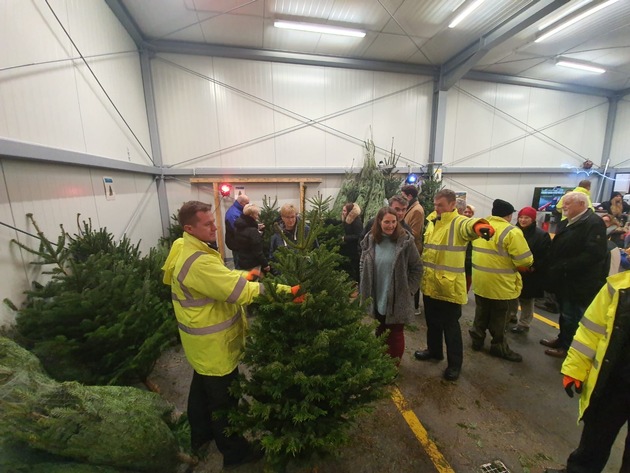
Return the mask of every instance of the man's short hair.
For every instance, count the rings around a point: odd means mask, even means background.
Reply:
[[[401,192],[406,193],[404,194],[411,195],[413,198],[417,198],[418,194],[418,190],[416,186],[412,185],[406,185],[401,188]]]
[[[588,196],[580,192],[572,191],[565,194],[564,199],[564,203],[568,200],[576,201],[582,203],[583,203],[584,207],[588,207],[589,203],[588,202]]]
[[[409,203],[405,198],[400,195],[395,195],[391,197],[390,198],[388,202],[391,207],[395,202],[407,207]]]
[[[297,211],[293,204],[288,203],[283,205],[280,209],[280,214],[282,217],[286,217],[289,215],[293,214],[297,215]]]
[[[435,194],[434,199],[435,200],[442,198],[446,198],[447,202],[451,203],[456,201],[456,196],[455,192],[449,189],[442,189]]]
[[[189,201],[184,203],[178,212],[178,220],[179,224],[183,227],[186,225],[193,225],[197,223],[198,219],[197,212],[212,212],[212,205],[208,204],[198,201]]]
[[[587,179],[583,179],[585,180],[581,180],[578,184],[578,187],[581,187],[590,190],[591,188],[591,181]]]
[[[258,214],[260,213],[260,209],[257,205],[253,204],[246,204],[243,209],[243,214],[247,216],[253,216],[254,214]]]

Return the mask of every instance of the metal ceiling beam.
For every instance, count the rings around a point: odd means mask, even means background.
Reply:
[[[477,71],[470,71],[463,77],[466,79],[507,84],[513,85],[517,85],[547,89],[575,93],[596,96],[600,96],[609,98],[614,96],[618,93],[613,90],[601,88],[548,81],[514,76]]]
[[[415,64],[328,56],[248,48],[226,46],[179,41],[159,40],[150,40],[145,43],[145,47],[149,47],[156,52],[196,55],[277,62],[294,64],[343,68],[425,75],[433,77],[438,77],[438,67]]]
[[[122,4],[121,0],[105,0],[106,3],[134,41],[140,50],[144,44],[145,38],[137,24],[133,19],[126,7]]]
[[[551,174],[571,174],[575,172],[565,167],[485,167],[461,167],[457,166],[453,167],[449,166],[442,166],[443,175],[462,174]]]
[[[569,2],[569,0],[555,0],[532,13],[532,4],[526,6],[481,37],[476,41],[445,62],[441,67],[440,90],[448,90],[480,61],[490,50],[525,29]],[[537,1],[533,3],[541,3]]]
[[[616,94],[619,98],[623,98],[628,95],[630,94],[630,88],[627,88],[616,92]]]

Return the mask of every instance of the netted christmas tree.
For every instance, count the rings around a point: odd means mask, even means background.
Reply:
[[[357,300],[351,300],[352,285],[346,274],[334,269],[339,256],[324,248],[310,250],[312,238],[297,245],[278,249],[277,260],[281,275],[263,280],[266,293],[258,298],[257,316],[252,325],[243,360],[251,372],[247,379],[243,377],[236,391],[245,399],[237,412],[231,413],[230,418],[235,430],[259,438],[266,453],[268,471],[283,472],[290,461],[310,459],[314,455],[325,455],[337,451],[344,442],[354,419],[360,414],[370,410],[372,403],[386,395],[386,387],[395,378],[396,369],[391,358],[385,354],[386,349],[383,340],[375,337],[373,324],[364,321],[365,309]],[[301,286],[300,293],[307,294],[302,304],[295,303],[292,296],[276,291],[274,282]],[[313,226],[310,237],[318,233],[318,228]]]

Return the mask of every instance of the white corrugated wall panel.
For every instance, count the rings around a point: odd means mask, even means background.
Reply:
[[[149,162],[133,134],[150,153],[148,130],[138,56],[133,42],[104,2],[69,0],[50,1],[53,10],[81,52],[90,62],[100,82],[129,125],[130,131],[119,116],[81,60],[76,59],[79,55],[44,1],[23,2],[15,0],[0,0],[0,7],[3,12],[0,30],[0,44],[13,46],[0,49],[0,96],[3,106],[3,116],[0,122],[0,136],[49,146],[146,164]],[[100,57],[90,59],[94,54]]]
[[[579,166],[586,158],[598,163],[601,157],[608,105],[606,100],[601,98],[541,89],[467,81],[462,81],[448,94],[444,163],[451,166],[474,167],[538,167]]]
[[[630,98],[626,98],[618,102],[617,112],[615,125],[615,129],[611,146],[610,163],[611,166],[619,166],[625,168],[630,168],[630,133],[627,132],[630,130]]]

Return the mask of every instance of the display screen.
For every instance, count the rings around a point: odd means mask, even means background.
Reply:
[[[556,210],[556,206],[561,197],[567,192],[573,190],[573,187],[565,187],[557,186],[555,187],[538,187],[534,188],[534,192],[532,205],[537,211],[544,212],[552,212]]]

